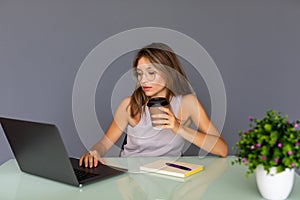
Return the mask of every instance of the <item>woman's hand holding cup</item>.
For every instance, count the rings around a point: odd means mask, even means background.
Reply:
[[[170,109],[169,102],[164,98],[158,97],[160,98],[154,98],[150,99],[147,105],[149,109],[153,128],[156,129],[160,130],[164,128],[170,129],[175,133],[176,133],[180,125],[174,114]]]

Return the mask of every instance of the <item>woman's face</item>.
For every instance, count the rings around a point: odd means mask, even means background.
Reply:
[[[143,57],[139,59],[136,70],[137,76],[138,81],[146,95],[150,97],[165,97],[166,95],[166,90],[165,85],[166,87],[166,81],[163,77],[161,72],[156,69],[150,61],[146,58]]]

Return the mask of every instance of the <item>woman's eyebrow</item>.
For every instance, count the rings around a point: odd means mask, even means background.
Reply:
[[[145,69],[145,70],[154,69],[156,69],[152,66],[150,66]],[[135,70],[143,71],[143,70],[137,67],[137,69]]]
[[[156,69],[152,66],[150,66],[145,69],[147,70],[152,69]]]

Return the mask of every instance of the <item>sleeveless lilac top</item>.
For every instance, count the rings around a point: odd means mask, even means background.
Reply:
[[[124,149],[121,153],[121,157],[129,157],[158,156],[180,156],[184,147],[185,141],[181,136],[174,134],[171,130],[167,129],[157,130],[153,128],[151,123],[151,119],[148,107],[146,105],[145,111],[142,115],[140,120],[138,124],[133,127],[128,124],[127,131],[127,143],[124,147]],[[178,117],[179,106],[181,100],[181,96],[176,96],[172,98],[170,104],[171,108],[176,117]]]

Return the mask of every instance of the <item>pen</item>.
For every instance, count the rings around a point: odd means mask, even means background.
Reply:
[[[172,167],[185,170],[187,171],[191,171],[193,169],[180,165],[179,165],[172,163],[165,163],[166,165]]]

